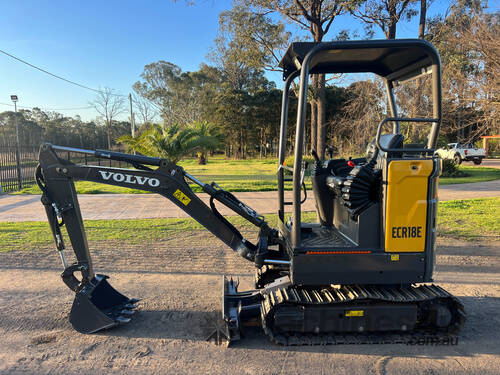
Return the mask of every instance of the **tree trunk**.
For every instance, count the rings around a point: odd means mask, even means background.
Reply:
[[[317,95],[316,106],[316,151],[321,159],[324,160],[324,151],[326,138],[325,119],[325,103],[326,99],[325,92],[325,74],[316,75],[315,88],[315,95]],[[314,38],[314,42],[321,42],[325,33],[320,22],[313,24]],[[317,20],[321,19],[320,13],[314,15]],[[315,10],[321,12],[321,6]]]
[[[396,37],[396,28],[397,24],[394,22],[390,22],[388,32],[387,39],[395,39]]]
[[[422,109],[422,101],[423,91],[421,78],[415,81],[416,85],[415,90],[415,94],[413,100],[414,101],[413,116],[416,117],[420,115],[424,117],[424,113],[419,113]],[[420,15],[419,24],[418,39],[424,39],[425,35],[426,14],[427,8],[426,0],[420,0]],[[412,143],[418,143],[420,138],[420,132],[421,128],[419,123],[415,123],[410,125],[412,130],[411,135],[411,139]]]
[[[239,146],[239,154],[237,158],[243,159],[244,158],[243,151],[243,131],[244,130],[240,129]]]
[[[418,38],[420,39],[424,39],[425,35],[426,18],[427,4],[427,0],[420,0],[420,14],[419,27],[419,31]]]
[[[317,142],[317,101],[315,100],[311,100],[310,107],[311,111],[310,130],[310,151],[315,150],[316,152]]]
[[[312,98],[310,102],[310,114],[311,112],[310,121],[310,150],[316,150],[317,144],[317,130],[318,126],[317,117],[317,102],[316,98],[317,82],[317,75],[313,75],[311,79],[312,89],[313,87],[313,93]]]
[[[199,165],[205,165],[207,161],[206,156],[204,152],[198,152],[197,155],[197,160]]]
[[[264,157],[267,158],[267,136],[265,130],[264,133]]]
[[[107,121],[106,120],[107,128],[107,138],[108,148],[110,151],[111,147],[111,120]]]
[[[259,157],[262,158],[263,156],[263,141],[264,143],[263,136],[263,129],[260,129],[259,136]]]
[[[318,81],[319,97],[317,103],[317,152],[321,160],[324,160],[325,156],[326,134],[326,114],[325,105],[326,101],[325,82],[325,74],[320,74],[322,75],[318,75]]]

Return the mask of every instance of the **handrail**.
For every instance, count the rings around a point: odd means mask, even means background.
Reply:
[[[399,148],[386,148],[380,145],[380,138],[383,126],[388,122],[425,122],[438,123],[440,119],[432,118],[416,118],[394,117],[388,117],[381,121],[378,126],[376,136],[376,145],[379,150],[386,152],[399,152],[403,151],[416,152],[434,152],[434,149],[422,148],[413,148],[409,149]]]

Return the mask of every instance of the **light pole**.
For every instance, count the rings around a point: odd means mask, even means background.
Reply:
[[[16,161],[17,165],[18,183],[19,190],[23,189],[22,188],[22,174],[20,162],[20,152],[19,147],[20,149],[19,134],[19,129],[17,119],[17,103],[18,99],[17,95],[11,95],[11,100],[13,101],[15,108],[15,116],[16,138]]]

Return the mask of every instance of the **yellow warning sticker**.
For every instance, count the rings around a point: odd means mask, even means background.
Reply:
[[[391,254],[391,261],[399,261],[399,254]]]
[[[345,312],[345,316],[348,317],[360,317],[364,316],[364,310],[346,310]]]
[[[174,192],[173,196],[186,206],[190,203],[191,199],[180,190],[178,189]]]

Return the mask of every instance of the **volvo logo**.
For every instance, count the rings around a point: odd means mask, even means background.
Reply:
[[[147,184],[152,187],[156,187],[160,185],[159,179],[142,176],[112,172],[103,171],[99,171],[103,180],[107,181],[111,179],[117,182],[121,182],[139,185],[143,185]]]

